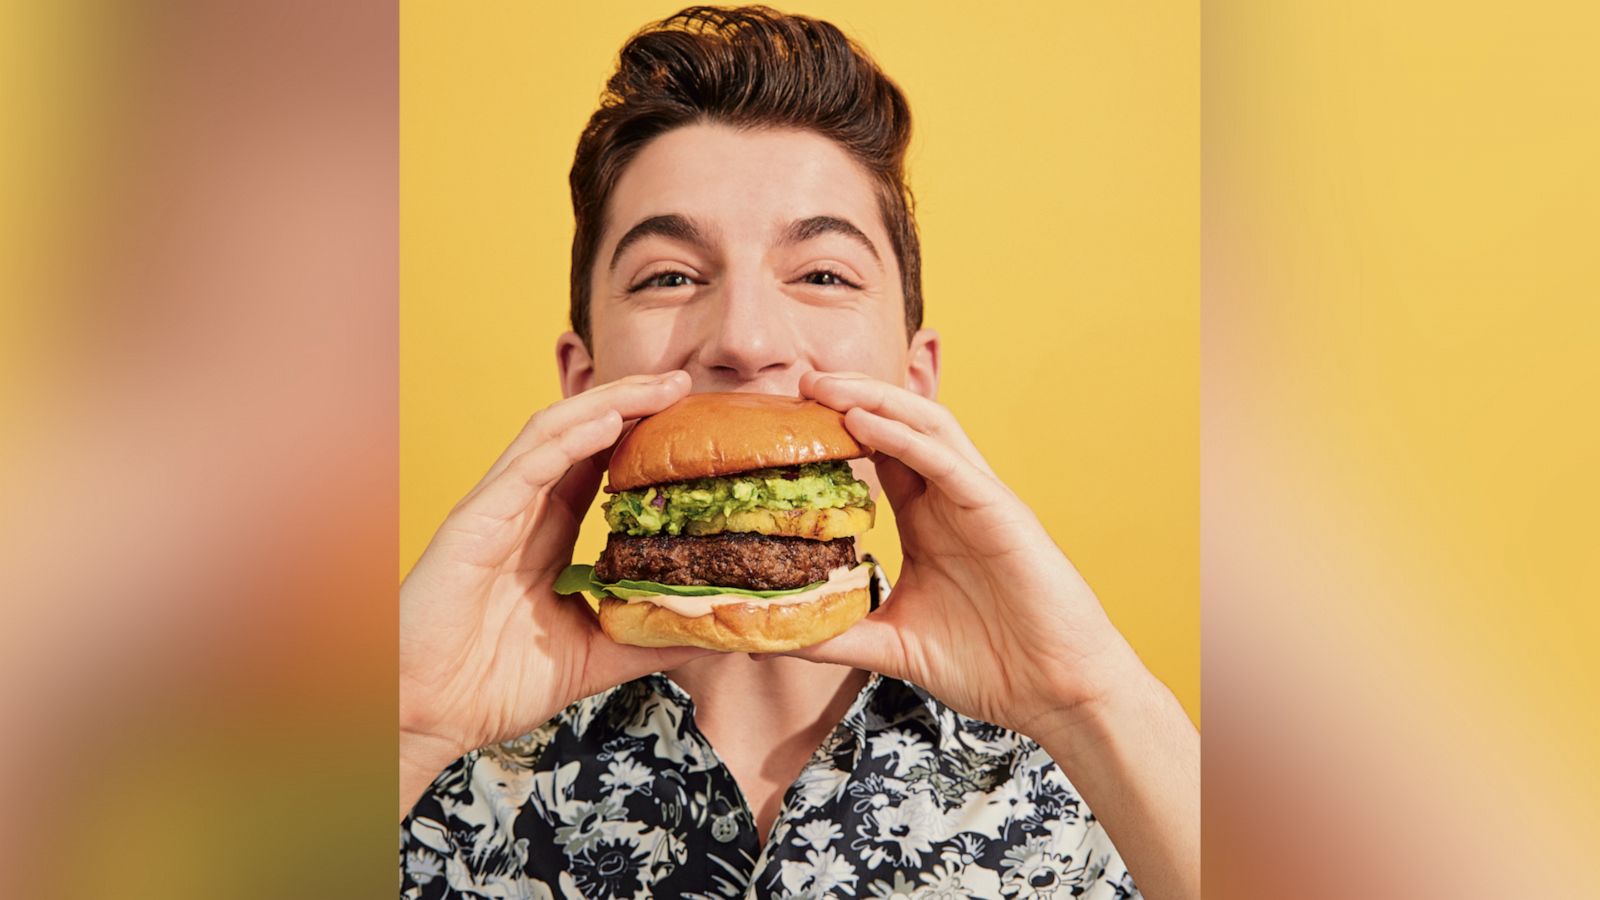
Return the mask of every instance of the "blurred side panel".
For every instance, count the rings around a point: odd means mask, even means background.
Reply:
[[[1585,4],[1390,3],[1295,4],[1222,0],[1204,6],[1203,625],[1207,897],[1594,897],[1600,801],[1600,624],[1596,513],[1600,506],[1600,251],[1600,10]]]
[[[395,844],[392,827],[396,546],[396,11],[393,3],[217,0],[144,3],[67,1],[5,4],[0,15],[0,198],[0,618],[0,785],[9,809],[0,826],[0,897],[314,897],[392,891]]]

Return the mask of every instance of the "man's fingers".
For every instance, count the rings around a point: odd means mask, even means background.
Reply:
[[[900,422],[949,446],[980,470],[992,475],[992,471],[950,411],[943,406],[908,390],[858,373],[829,373],[809,372],[801,377],[800,390],[802,394],[842,412],[857,407]]]
[[[577,463],[599,452],[617,440],[622,428],[622,418],[615,410],[606,410],[595,418],[574,425],[558,436],[529,450],[510,461],[500,475],[463,503],[460,511],[498,521],[509,521],[530,508],[541,492],[551,487]]]
[[[816,662],[840,664],[875,672],[891,677],[904,679],[909,674],[907,654],[897,628],[881,617],[870,616],[861,620],[843,633],[827,641],[783,654]]]
[[[556,483],[550,492],[543,516],[536,531],[532,534],[525,550],[523,568],[532,571],[548,571],[568,562],[583,520],[600,486],[606,450],[575,463]]]
[[[645,648],[619,644],[609,639],[596,623],[590,645],[591,650],[585,688],[590,694],[650,674],[671,669],[697,658],[712,655],[719,652],[695,647]]]
[[[582,422],[591,420],[608,411],[614,411],[624,420],[635,419],[661,411],[687,394],[691,383],[690,375],[680,370],[654,375],[631,376],[601,385],[556,403],[534,414],[480,482],[480,488],[492,481],[517,458]]]
[[[992,501],[999,486],[991,475],[973,466],[969,461],[949,447],[906,424],[857,407],[849,410],[845,417],[846,426],[859,441],[903,463],[944,492],[959,506],[970,509],[980,507]]]

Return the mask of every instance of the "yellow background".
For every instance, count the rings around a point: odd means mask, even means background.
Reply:
[[[830,20],[859,40],[908,94],[917,128],[909,165],[924,246],[926,322],[944,335],[943,401],[954,411],[1000,475],[1037,511],[1146,662],[1199,719],[1198,491],[1199,15],[1193,4],[1149,5],[1027,3],[975,8],[957,4],[816,2],[782,7]],[[576,141],[626,38],[642,24],[677,11],[674,3],[405,3],[401,6],[401,566],[408,569],[452,504],[474,483],[532,412],[559,398],[552,344],[566,323],[571,217],[566,178]],[[862,543],[896,572],[900,555],[890,514]],[[603,542],[603,525],[591,514],[575,558],[592,560]]]

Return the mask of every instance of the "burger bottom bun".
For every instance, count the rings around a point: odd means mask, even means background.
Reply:
[[[605,597],[598,608],[602,630],[615,642],[644,647],[692,646],[728,652],[764,653],[785,652],[818,643],[840,634],[868,613],[870,606],[869,589],[861,588],[821,596],[816,600],[795,604],[729,604],[712,607],[711,614],[690,618],[644,600],[629,602]]]

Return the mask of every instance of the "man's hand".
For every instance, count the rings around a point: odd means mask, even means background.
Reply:
[[[1009,727],[1036,740],[1059,763],[1108,830],[1144,895],[1155,899],[1199,896],[1199,736],[1170,692],[1151,675],[1109,620],[1092,592],[1025,504],[999,480],[946,408],[906,390],[862,375],[812,373],[802,376],[800,393],[845,413],[846,427],[871,449],[883,490],[895,513],[903,547],[903,566],[886,606],[836,638],[790,655],[864,668],[916,683],[960,713]]]
[[[859,441],[877,451],[872,458],[901,532],[904,564],[888,604],[840,637],[792,655],[863,667],[917,683],[961,713],[1031,734],[1053,714],[1094,702],[1141,668],[1089,589],[1031,511],[996,476],[946,408],[908,391],[862,375],[807,373],[800,382],[801,393],[845,413],[846,426]]]
[[[436,773],[468,749],[522,735],[552,717],[569,703],[635,677],[668,668],[709,652],[691,647],[656,650],[619,645],[605,637],[583,600],[553,593],[554,577],[569,563],[581,521],[599,486],[606,454],[628,421],[660,411],[688,393],[691,378],[678,371],[656,376],[637,376],[602,385],[535,414],[482,480],[450,513],[401,587],[399,666],[402,818]]]

